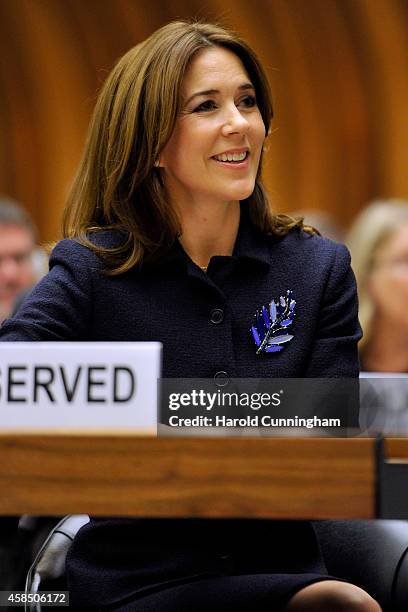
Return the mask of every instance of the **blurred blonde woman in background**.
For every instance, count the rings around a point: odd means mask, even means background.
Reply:
[[[352,257],[352,266],[356,275],[360,307],[359,315],[364,334],[359,346],[362,370],[384,372],[408,372],[408,201],[393,199],[394,200],[375,201],[360,213],[350,230],[347,241]]]

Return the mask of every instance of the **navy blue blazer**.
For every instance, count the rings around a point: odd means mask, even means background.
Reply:
[[[250,223],[247,213],[243,212],[233,255],[212,257],[206,275],[188,256],[177,242],[167,257],[161,261],[116,277],[103,274],[104,265],[95,253],[73,240],[63,240],[55,247],[50,260],[50,271],[25,300],[13,318],[5,322],[0,329],[0,341],[86,340],[95,341],[161,341],[163,345],[163,376],[208,378],[222,371],[233,377],[358,377],[357,342],[361,334],[358,321],[356,287],[347,250],[343,245],[294,229],[285,237],[265,236]],[[255,311],[286,293],[290,288],[297,303],[295,321],[289,332],[295,337],[280,353],[256,355],[256,348],[250,331]],[[106,246],[117,244],[118,235],[105,231],[96,239]]]
[[[163,376],[209,378],[222,371],[232,377],[358,377],[357,341],[360,337],[355,282],[346,248],[321,237],[294,230],[284,237],[264,236],[250,222],[247,214],[243,212],[233,255],[229,257],[212,257],[206,274],[194,263],[177,243],[164,260],[116,277],[105,276],[100,258],[74,240],[64,240],[55,247],[50,260],[50,272],[32,291],[13,318],[4,323],[0,330],[0,341],[78,340],[129,341],[161,341],[163,345]],[[94,605],[97,609],[168,586],[210,575],[249,574],[249,588],[256,594],[260,574],[271,573],[266,583],[268,594],[273,591],[277,602],[310,582],[328,578],[311,523],[248,523],[248,527],[234,522],[119,520],[98,519],[81,529],[70,551],[67,564],[72,606]],[[281,352],[258,355],[250,329],[256,310],[287,293],[291,289],[297,303],[295,321],[290,329],[294,337]],[[105,231],[96,239],[106,246],[115,244],[119,236]],[[238,549],[231,557],[224,552]],[[145,609],[131,604],[129,609]],[[265,548],[259,542],[270,542]],[[273,575],[283,572],[284,578]]]

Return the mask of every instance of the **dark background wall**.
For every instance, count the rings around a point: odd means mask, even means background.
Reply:
[[[177,17],[194,17],[220,20],[238,30],[257,51],[268,72],[274,93],[275,113],[265,171],[267,184],[276,208],[281,211],[303,208],[330,210],[345,226],[368,200],[374,197],[408,197],[408,0],[222,0],[54,0],[0,0],[0,191],[21,200],[32,213],[39,226],[42,240],[58,239],[61,213],[67,189],[80,157],[87,125],[99,87],[114,62],[125,50],[141,41],[156,28]]]

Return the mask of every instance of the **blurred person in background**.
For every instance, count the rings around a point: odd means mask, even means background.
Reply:
[[[41,275],[43,263],[40,255],[36,265],[36,230],[27,212],[15,201],[7,197],[0,196],[0,323],[12,314],[20,297],[25,295],[28,289],[32,287]]]
[[[375,201],[361,212],[350,229],[346,242],[352,257],[352,266],[356,275],[360,307],[359,316],[364,334],[359,346],[362,371],[408,373],[408,201],[393,199],[394,200]]]
[[[0,324],[14,311],[17,303],[22,295],[34,284],[37,279],[33,256],[36,243],[36,232],[33,224],[28,214],[16,201],[4,196],[0,196]],[[5,581],[6,559],[10,560],[10,547],[15,536],[18,522],[18,517],[0,517],[0,586],[4,587]]]

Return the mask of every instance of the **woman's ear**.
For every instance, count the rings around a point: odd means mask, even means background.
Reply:
[[[154,167],[159,168],[164,168],[165,166],[165,160],[164,160],[162,155],[161,155],[155,160],[154,165]]]

